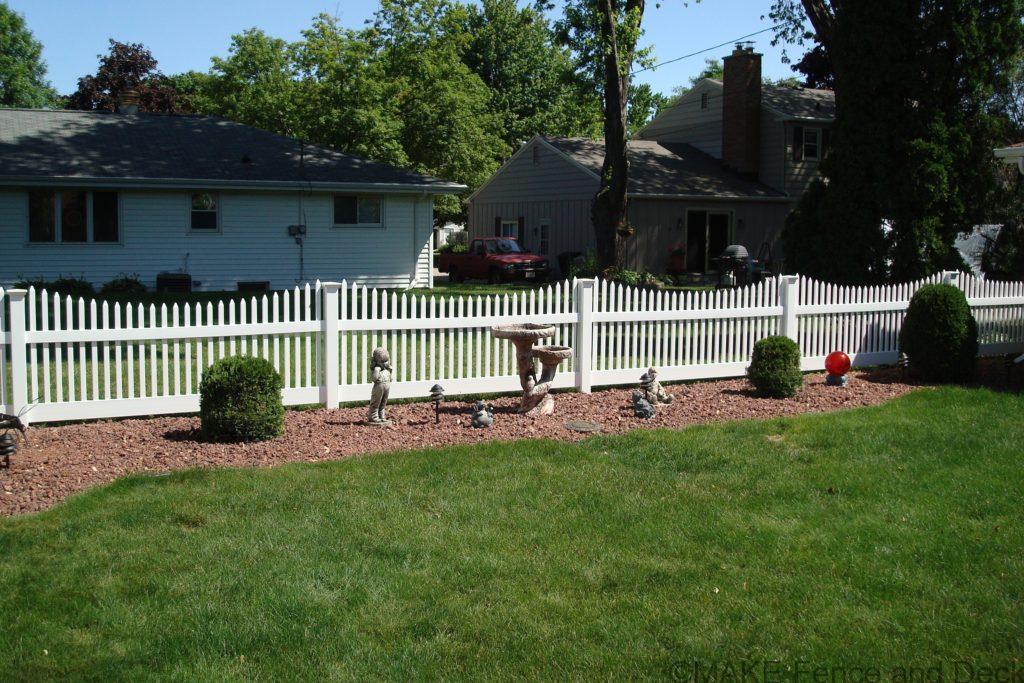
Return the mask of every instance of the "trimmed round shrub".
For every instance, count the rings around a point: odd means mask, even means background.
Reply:
[[[912,297],[899,337],[900,350],[908,356],[910,370],[926,381],[943,383],[968,381],[974,376],[978,346],[978,335],[977,326],[963,291],[954,286],[947,284],[923,285]]]
[[[780,336],[771,336],[760,340],[755,344],[750,365],[747,369],[747,377],[761,395],[777,398],[793,397],[803,387],[803,376],[800,368],[801,354],[798,345],[788,337]]]
[[[234,356],[218,360],[205,371],[200,387],[200,413],[203,436],[210,441],[227,442],[261,441],[282,435],[284,412],[282,400],[282,379],[268,360],[245,356]]]

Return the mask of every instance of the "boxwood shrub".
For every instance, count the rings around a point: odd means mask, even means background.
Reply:
[[[943,383],[969,381],[974,375],[978,350],[978,335],[977,326],[963,291],[954,286],[947,284],[923,285],[912,297],[899,337],[900,350],[907,355],[911,371],[926,381]]]
[[[234,356],[218,360],[205,371],[200,387],[200,413],[203,435],[208,441],[233,442],[266,440],[283,434],[284,410],[282,400],[282,379],[268,360],[245,356]]]
[[[788,337],[780,336],[771,336],[760,340],[755,344],[750,365],[747,370],[748,379],[761,395],[777,398],[793,397],[803,387],[803,376],[800,368],[801,354],[798,345]]]

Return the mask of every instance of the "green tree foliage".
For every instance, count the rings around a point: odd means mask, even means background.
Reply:
[[[115,110],[119,94],[129,89],[136,91],[140,99],[139,111],[154,113],[174,113],[182,110],[175,84],[157,69],[157,61],[146,47],[137,43],[122,43],[111,39],[108,55],[96,55],[100,61],[96,74],[80,77],[76,92],[69,96],[66,103],[67,109],[90,110]]]
[[[449,30],[451,6],[444,0],[383,0],[372,25],[370,39],[380,57],[385,76],[397,91],[398,115],[402,123],[400,139],[413,169],[463,183],[472,188],[481,185],[498,166],[498,160],[512,152],[501,138],[501,118],[490,109],[490,93],[486,85],[462,60],[462,41]],[[462,213],[459,198],[447,196],[439,199],[435,205],[439,218],[454,218]]]
[[[537,133],[556,135],[585,135],[600,129],[601,109],[598,93],[576,86],[570,52],[556,42],[552,26],[544,14],[535,7],[518,7],[516,0],[483,0],[480,4],[461,5],[453,14],[458,25],[456,31],[466,39],[462,60],[484,83],[490,90],[489,109],[500,117],[505,143],[514,148]]]
[[[997,94],[1008,89],[1008,68],[1024,37],[1021,0],[994,0],[990,2],[919,0],[907,3],[852,3],[822,0],[777,0],[772,18],[788,22],[781,37],[798,40],[805,37],[803,19],[811,21],[814,39],[823,47],[833,70],[838,112],[829,158],[820,167],[828,183],[805,195],[796,214],[787,222],[787,265],[804,273],[848,284],[914,278],[963,263],[953,246],[957,235],[984,221],[996,187],[991,150],[996,144],[1002,121],[991,106]]]
[[[21,15],[10,9],[6,3],[0,1],[0,107],[14,107],[35,108],[48,107],[57,104],[57,94],[46,79],[46,65],[42,58],[42,45],[34,37]]]

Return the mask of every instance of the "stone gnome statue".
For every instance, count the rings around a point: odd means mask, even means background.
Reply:
[[[644,398],[653,404],[670,404],[674,401],[674,397],[666,391],[657,379],[658,372],[654,367],[650,367],[646,373],[640,378],[641,384],[641,389],[644,394]]]
[[[372,351],[371,368],[371,378],[373,382],[367,420],[369,424],[382,425],[391,424],[386,418],[386,409],[393,371],[388,351],[381,346]]]
[[[483,428],[490,427],[493,423],[494,419],[493,408],[490,404],[486,404],[482,401],[477,401],[474,406],[474,411],[472,417],[471,423],[474,428]]]

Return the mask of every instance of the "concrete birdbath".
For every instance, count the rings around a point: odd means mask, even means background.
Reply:
[[[510,340],[516,348],[517,368],[523,390],[523,396],[518,412],[536,416],[554,414],[554,398],[549,394],[558,364],[572,356],[572,348],[564,346],[533,346],[537,341],[551,337],[556,333],[554,326],[535,323],[517,323],[492,327],[492,335],[497,338]],[[538,381],[535,359],[541,363],[541,374]]]

